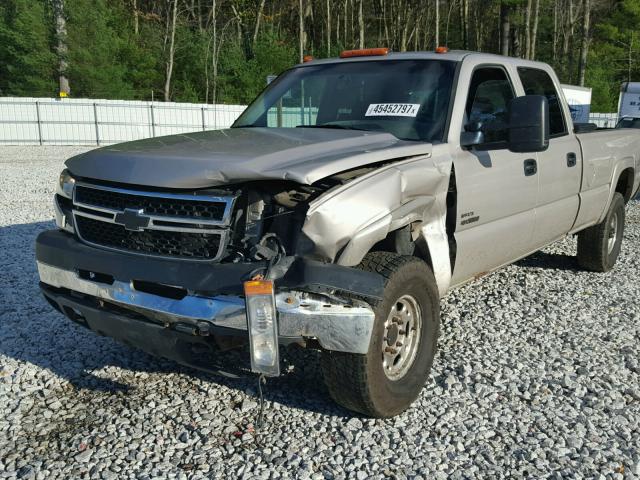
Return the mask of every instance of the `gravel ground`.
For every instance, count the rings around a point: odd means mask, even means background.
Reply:
[[[56,147],[1,147],[0,152],[0,261],[4,268],[0,281],[0,478],[239,478],[585,478],[640,479],[640,282],[637,275],[639,264],[640,206],[636,200],[629,206],[623,251],[615,269],[606,275],[577,271],[574,261],[575,241],[571,238],[457,291],[442,301],[443,330],[432,378],[412,409],[387,421],[360,418],[332,404],[321,381],[315,352],[286,351],[287,374],[266,384],[266,432],[256,437],[252,425],[258,412],[254,379],[234,379],[202,374],[128,348],[78,327],[50,308],[38,293],[33,244],[36,233],[52,227],[51,195],[64,158],[85,149]]]

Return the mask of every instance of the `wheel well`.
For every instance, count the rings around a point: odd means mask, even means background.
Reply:
[[[370,251],[385,251],[398,253],[404,255],[413,255],[425,261],[429,266],[433,268],[433,264],[429,247],[423,236],[418,236],[414,241],[412,231],[413,225],[409,224],[396,230],[389,232],[386,238],[373,246]],[[446,213],[446,230],[449,247],[449,253],[451,270],[453,271],[455,264],[457,249],[456,241],[454,236],[456,224],[457,206],[457,188],[455,174],[455,169],[452,165],[452,167],[446,199],[447,210]]]
[[[622,194],[626,203],[630,200],[632,193],[634,181],[634,173],[632,168],[628,168],[623,170],[618,178],[617,185],[616,183],[615,191]]]

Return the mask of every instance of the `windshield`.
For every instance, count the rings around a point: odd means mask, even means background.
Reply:
[[[456,62],[440,60],[385,60],[336,63],[295,68],[286,72],[263,91],[238,119],[232,127],[313,128],[336,128],[388,132],[401,139],[432,142],[443,140],[447,118]]]

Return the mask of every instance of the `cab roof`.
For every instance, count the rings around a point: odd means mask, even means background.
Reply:
[[[397,60],[414,60],[418,59],[433,60],[445,60],[459,62],[468,57],[482,57],[487,63],[510,64],[519,66],[528,65],[543,65],[543,62],[537,62],[514,57],[509,57],[495,54],[461,50],[451,50],[445,53],[437,53],[434,51],[390,52],[384,55],[355,56],[347,58],[337,58],[315,59],[296,66],[308,66],[350,62],[382,61]]]

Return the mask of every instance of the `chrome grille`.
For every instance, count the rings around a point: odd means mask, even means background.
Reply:
[[[176,216],[188,218],[221,221],[224,217],[227,202],[223,201],[198,200],[197,197],[185,199],[182,195],[175,198],[158,197],[131,193],[122,193],[117,191],[97,189],[79,185],[75,192],[75,199],[78,204],[105,208],[120,211],[127,209],[144,210],[145,214],[163,216]]]
[[[125,189],[79,183],[74,189],[73,212],[77,234],[82,241],[89,244],[139,254],[199,260],[218,260],[223,254],[227,243],[229,222],[236,197],[199,194],[179,194]]]

